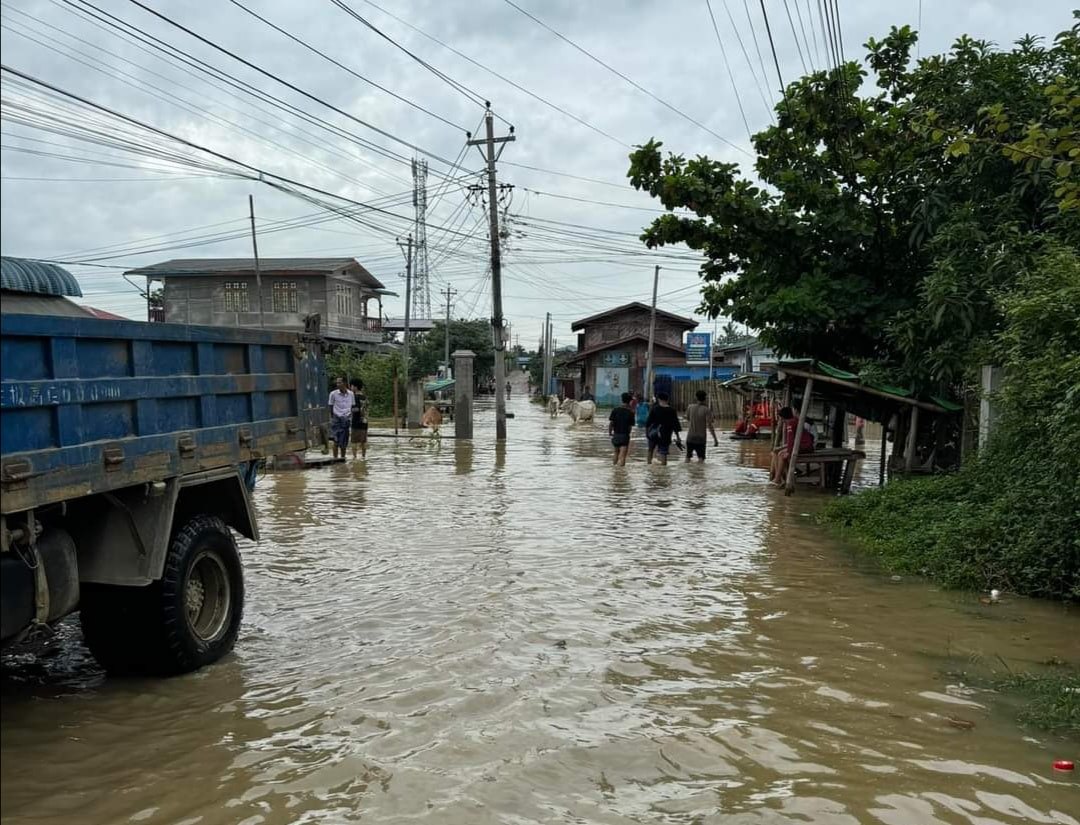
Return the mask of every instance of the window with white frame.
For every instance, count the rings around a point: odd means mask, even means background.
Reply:
[[[293,281],[274,281],[272,288],[273,312],[278,313],[293,313],[298,312],[297,282]]]
[[[338,315],[347,316],[353,315],[353,290],[351,286],[346,284],[336,284],[336,307]]]
[[[248,283],[241,281],[226,281],[224,284],[224,310],[227,312],[249,312]]]

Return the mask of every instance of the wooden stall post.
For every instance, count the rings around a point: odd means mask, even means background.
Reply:
[[[813,387],[813,378],[807,378],[797,423],[797,427],[792,446],[785,487],[785,495],[791,495],[794,489],[796,470],[796,465],[803,428],[807,415]]]
[[[919,408],[913,405],[910,419],[905,456],[905,473],[909,475],[912,471],[914,464],[914,459],[917,437]]]
[[[885,480],[887,455],[886,457],[888,426],[888,421],[882,423],[879,474],[879,487],[883,487]]]

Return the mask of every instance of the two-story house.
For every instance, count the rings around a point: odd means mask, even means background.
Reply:
[[[773,350],[761,344],[758,338],[753,336],[747,336],[739,340],[718,344],[713,348],[717,366],[731,366],[740,372],[749,373],[763,372],[763,365],[775,362],[777,358]]]
[[[147,278],[148,294],[157,282],[163,285],[163,311],[150,320],[227,327],[259,327],[280,331],[304,331],[307,316],[319,315],[321,333],[329,342],[354,344],[363,349],[374,349],[382,340],[382,296],[394,294],[353,258],[259,258],[260,296],[253,258],[229,259],[177,259],[128,271],[126,276]]]
[[[568,367],[580,367],[580,376],[572,389],[576,397],[584,386],[590,386],[600,405],[617,405],[622,392],[644,392],[651,310],[647,304],[632,302],[572,323],[572,332],[578,332],[578,351],[562,363],[561,374]],[[684,334],[698,326],[695,320],[657,309],[654,342],[654,367],[685,364]],[[562,392],[569,395],[571,387],[564,385]]]

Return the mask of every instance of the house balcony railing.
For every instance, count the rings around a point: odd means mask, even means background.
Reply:
[[[150,307],[148,310],[148,319],[150,322],[163,323],[165,322],[165,309],[162,307]]]

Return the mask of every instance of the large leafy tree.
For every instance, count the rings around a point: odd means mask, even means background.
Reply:
[[[846,366],[868,367],[921,388],[955,382],[1001,320],[997,293],[1010,287],[1022,262],[1030,260],[1048,234],[1074,243],[1079,238],[1075,192],[1067,183],[1077,176],[1075,80],[1080,74],[1077,28],[1064,33],[1049,48],[1028,37],[1010,51],[997,51],[988,43],[961,37],[948,54],[911,64],[910,52],[917,36],[906,26],[866,44],[877,90],[864,89],[867,74],[855,63],[805,77],[789,86],[776,111],[778,123],[755,136],[757,183],[741,174],[737,165],[661,152],[661,143],[652,139],[631,155],[630,183],[658,198],[672,212],[656,220],[641,236],[649,247],[682,242],[705,254],[703,309],[712,316],[724,315],[757,330],[764,341],[782,353],[813,356]]]
[[[494,369],[494,346],[491,326],[488,321],[480,319],[465,320],[459,319],[450,321],[450,351],[470,350],[477,354],[474,363],[474,374],[477,378],[492,374]],[[436,321],[432,330],[413,341],[410,350],[410,372],[414,378],[434,374],[444,357],[446,328],[445,321]]]

